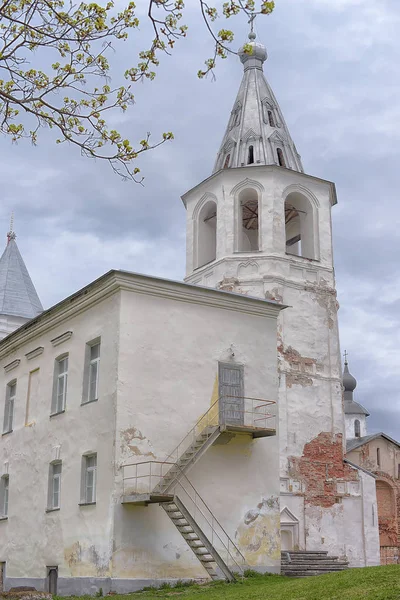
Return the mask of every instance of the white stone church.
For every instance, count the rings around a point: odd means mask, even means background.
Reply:
[[[0,265],[0,410],[4,412],[0,452],[0,579],[5,589],[23,585],[65,594],[133,591],[147,585],[180,579],[232,578],[247,568],[280,573],[282,551],[324,552],[352,566],[379,565],[379,542],[374,475],[344,459],[346,444],[332,241],[331,209],[337,202],[334,183],[306,174],[277,102],[263,72],[267,51],[250,33],[252,53],[239,52],[244,75],[211,176],[181,197],[187,212],[187,271],[184,283],[121,271],[111,271],[44,312],[11,232]]]

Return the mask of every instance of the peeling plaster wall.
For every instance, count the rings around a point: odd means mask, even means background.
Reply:
[[[395,547],[400,548],[400,481],[399,477],[400,451],[397,445],[382,437],[379,437],[348,453],[348,459],[364,468],[372,471],[376,476],[377,500],[377,511],[379,526],[380,545],[392,548],[395,555]],[[380,466],[377,462],[377,452],[378,448],[380,452]],[[382,549],[382,559],[387,560],[386,551]]]
[[[5,561],[7,578],[14,585],[19,585],[18,578],[35,579],[39,588],[46,576],[46,566],[58,565],[59,578],[84,577],[105,577],[111,574],[113,523],[114,448],[119,311],[119,295],[115,294],[95,306],[19,346],[15,351],[1,360],[0,369],[0,416],[3,417],[6,384],[13,379],[17,379],[17,393],[14,411],[13,432],[0,437],[0,474],[9,473],[9,519],[0,522],[0,562]],[[86,343],[101,336],[101,362],[98,401],[81,406],[85,349]],[[69,352],[68,388],[65,412],[50,418],[55,357]],[[82,454],[89,451],[97,452],[98,474],[96,506],[80,506],[81,466]],[[49,463],[56,459],[62,459],[61,496],[61,510],[47,513]],[[29,372],[39,368],[36,393],[32,398],[27,423],[26,412]],[[53,348],[51,340],[71,330],[73,336]],[[44,347],[43,353],[28,361],[25,354],[39,347]],[[21,363],[7,374],[3,367],[18,359]]]
[[[350,481],[358,478],[343,467],[344,435],[344,422],[336,293],[334,276],[331,222],[331,205],[334,193],[330,183],[307,175],[276,167],[255,166],[238,169],[224,169],[183,196],[187,209],[187,281],[199,284],[282,302],[289,307],[280,314],[278,325],[278,355],[280,426],[280,463],[282,502],[287,504],[289,495],[304,497],[305,509],[301,514],[296,512],[295,499],[292,513],[300,520],[305,539],[299,534],[300,547],[317,550],[326,548],[323,539],[329,540],[330,550],[335,554],[341,554],[344,548],[343,511],[349,511],[348,518],[356,521],[357,505],[349,501],[339,507],[334,498],[322,499],[329,486],[320,473],[321,494],[317,504],[310,493],[311,482],[303,476],[309,460],[303,455],[306,444],[315,444],[324,455],[324,442],[329,449],[332,439],[336,439],[336,455]],[[294,192],[307,196],[314,223],[312,234],[316,260],[286,254],[284,202],[288,194]],[[256,253],[237,252],[237,243],[239,215],[238,195],[246,188],[257,190],[259,202],[260,251]],[[194,271],[197,239],[196,234],[198,207],[211,196],[217,202],[217,246],[216,261]],[[362,547],[364,533],[359,523],[355,541]],[[323,470],[329,469],[330,460],[326,455]],[[372,525],[372,534],[376,529],[376,525]],[[298,470],[293,472],[293,463]]]
[[[164,460],[208,409],[215,394],[215,382],[218,371],[218,361],[244,365],[245,395],[273,400],[277,398],[276,349],[276,319],[191,303],[182,303],[171,299],[137,295],[124,292],[122,297],[116,453],[118,466],[131,462],[143,462],[152,458]],[[189,472],[188,477],[227,532],[236,542],[254,567],[279,571],[280,565],[279,521],[279,460],[278,437],[254,439],[244,434],[234,437],[223,435],[215,443]],[[207,574],[159,505],[144,507],[115,505],[115,538],[113,558],[113,577],[123,578],[168,577],[203,577]],[[118,470],[118,494],[122,492],[122,470]]]

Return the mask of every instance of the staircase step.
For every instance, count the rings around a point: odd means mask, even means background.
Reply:
[[[282,560],[281,563],[283,565],[287,564],[288,565],[294,565],[292,564],[301,565],[309,565],[307,564],[316,565],[331,565],[344,564],[348,564],[348,562],[346,561],[330,560],[316,560],[318,561],[310,560],[301,560],[293,559],[290,561],[286,560]]]
[[[318,551],[314,550],[316,551],[281,551],[282,556],[283,555],[289,554],[292,556],[297,556],[324,555],[328,555],[328,551]]]
[[[309,564],[305,565],[293,564],[288,565],[284,565],[282,568],[283,571],[288,570],[294,571],[297,570],[319,570],[323,571],[336,570],[345,570],[348,566],[347,564],[341,565],[340,564],[334,565],[321,565]]]
[[[201,555],[197,557],[199,558],[199,560],[203,563],[208,563],[215,562],[214,558],[210,555],[210,557],[208,558]]]

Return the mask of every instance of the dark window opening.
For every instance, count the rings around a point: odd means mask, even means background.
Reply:
[[[230,154],[228,154],[225,159],[224,165],[223,168],[225,169],[229,167],[230,158]]]
[[[360,421],[355,419],[354,426],[355,437],[358,438],[360,437]]]
[[[381,466],[380,453],[380,448],[377,448],[377,464],[379,468]]]
[[[248,189],[241,192],[239,197],[240,207],[240,213],[239,217],[241,222],[241,226],[239,232],[238,250],[244,252],[254,252],[259,250],[259,216],[258,195],[255,189]]]
[[[271,110],[268,110],[268,116],[269,124],[271,127],[275,127],[275,124],[273,114]]]
[[[254,162],[254,150],[253,146],[250,146],[248,150],[248,159],[247,164],[253,164]]]
[[[398,471],[397,478],[400,479],[400,462],[398,465]]]
[[[281,148],[277,148],[277,154],[279,166],[286,167],[285,161],[282,149]]]

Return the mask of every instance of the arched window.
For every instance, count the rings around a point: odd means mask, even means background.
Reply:
[[[238,250],[250,252],[259,250],[259,211],[258,194],[255,189],[247,189],[241,191],[239,195],[239,231]]]
[[[272,111],[270,110],[268,110],[268,118],[269,124],[271,127],[275,127],[276,126],[275,123]]]
[[[216,245],[217,223],[217,206],[214,201],[210,200],[202,207],[198,216],[197,227],[197,268],[215,260],[216,256]]]
[[[230,158],[230,154],[228,154],[225,159],[224,165],[223,168],[225,169],[229,167]]]
[[[377,448],[376,452],[377,456],[377,466],[379,467],[381,466],[380,449],[381,448]]]
[[[307,258],[313,259],[317,258],[317,249],[316,245],[317,237],[316,228],[317,222],[317,215],[313,213],[316,211],[309,199],[304,195],[299,192],[292,192],[286,197],[285,204],[285,235],[286,253]]]
[[[283,152],[281,148],[277,148],[277,152],[278,162],[279,166],[286,167],[286,165]]]
[[[355,437],[358,438],[360,437],[360,422],[357,418],[354,423],[354,429]]]
[[[248,149],[248,157],[247,164],[253,164],[254,162],[254,148],[252,144]]]

